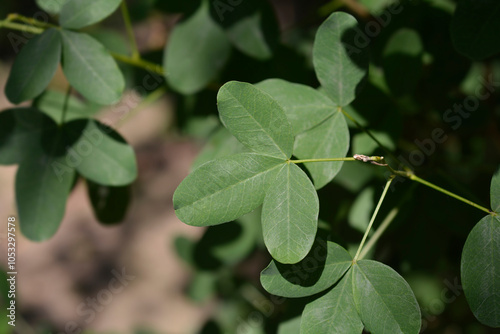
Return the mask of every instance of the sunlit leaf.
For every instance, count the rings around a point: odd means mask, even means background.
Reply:
[[[241,82],[231,81],[222,86],[218,93],[217,100],[219,110],[220,118],[225,127],[241,142],[248,147],[256,152],[285,160],[291,157],[294,140],[290,123],[287,119],[283,108],[270,96],[261,90],[250,84]]]
[[[253,210],[262,204],[267,189],[270,183],[275,177],[279,167],[283,165],[284,161],[277,159],[252,153],[244,153],[214,160],[204,164],[194,171],[184,179],[175,191],[173,201],[176,214],[179,219],[188,225],[203,226],[214,225],[231,221]]]
[[[278,326],[278,330],[277,334],[300,334],[301,317],[299,316],[294,318],[287,320],[283,322]]]
[[[288,163],[283,166],[270,186],[265,197],[262,210],[262,224],[265,244],[273,258],[282,263],[296,263],[303,259],[309,252],[315,239],[318,224],[319,204],[318,197],[313,185],[305,173],[296,164]]]
[[[468,302],[473,313],[480,322],[491,327],[500,327],[500,220],[499,216],[486,216],[476,224],[470,233],[464,246],[461,261],[461,275],[463,288]]]
[[[344,116],[339,112],[335,112],[334,114],[317,126],[297,136],[295,140],[294,154],[297,158],[302,159],[329,158],[342,158],[346,156],[349,148],[349,131]],[[343,162],[314,162],[305,164],[313,179],[316,189],[320,189],[332,180],[342,167]]]
[[[205,163],[214,159],[234,154],[243,153],[249,150],[240,142],[224,127],[220,127],[209,139],[205,145],[203,149],[198,155],[191,167],[192,171],[193,170]]]
[[[305,131],[319,124],[329,116],[334,113],[336,109],[330,99],[323,94],[309,86],[289,82],[279,79],[268,79],[257,84],[256,86],[272,96],[283,108],[287,117],[291,124],[295,135]]]
[[[353,292],[355,304],[362,321],[368,331],[375,334],[382,333],[416,334],[420,332],[421,320],[420,309],[413,293],[407,282],[396,272],[391,268],[379,262],[368,260],[360,260],[352,267],[353,275]]]
[[[350,269],[334,288],[319,298],[307,304],[303,312],[301,328],[301,334],[318,334],[341,333],[350,333],[348,334],[362,333],[364,327],[356,308],[352,289],[353,271]],[[372,332],[375,333],[386,333],[384,332]]]
[[[318,31],[314,42],[313,55],[313,61],[316,74],[325,92],[334,102],[338,106],[344,106],[353,101],[359,90],[361,84],[367,73],[368,67],[368,60],[367,45],[361,45],[358,40],[360,33],[356,19],[347,13],[341,12],[335,12],[329,16],[327,20],[323,22]]]
[[[282,264],[273,260],[266,269],[262,271],[260,279],[262,285],[270,294],[286,297],[302,297],[312,295],[325,290],[334,284],[347,270],[351,266],[352,258],[344,248],[332,242],[322,240],[318,238],[313,245],[308,255],[301,261],[295,264]]]

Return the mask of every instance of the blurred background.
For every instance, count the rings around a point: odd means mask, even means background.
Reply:
[[[258,213],[251,213],[236,222],[208,228],[190,227],[177,220],[172,205],[172,193],[190,170],[192,163],[220,145],[216,104],[217,89],[230,79],[255,83],[273,77],[318,87],[311,59],[315,31],[332,11],[342,10],[353,14],[360,22],[371,51],[370,74],[363,91],[348,110],[402,160],[408,161],[420,176],[488,207],[490,179],[500,163],[498,85],[493,84],[491,94],[466,117],[455,118],[460,114],[452,109],[489,82],[500,82],[500,62],[496,56],[475,63],[456,51],[450,38],[450,23],[457,2],[449,0],[392,1],[355,0],[333,1],[266,0],[263,29],[270,46],[270,54],[250,54],[245,47],[235,45],[215,78],[195,93],[182,94],[162,78],[155,77],[155,89],[145,87],[151,83],[150,72],[119,62],[128,87],[119,104],[104,107],[86,103],[76,92],[73,96],[75,108],[109,122],[135,149],[140,174],[125,196],[125,208],[115,209],[125,217],[117,224],[99,223],[82,180],[77,183],[68,200],[65,217],[55,236],[45,242],[32,242],[17,232],[17,321],[15,329],[5,324],[5,297],[0,333],[277,333],[295,333],[297,320],[309,298],[287,299],[272,297],[260,286],[259,275],[271,259],[263,244]],[[423,333],[499,333],[480,324],[469,309],[460,284],[460,254],[468,233],[483,214],[475,209],[429,189],[407,182],[398,182],[382,207],[381,218],[395,205],[401,207],[395,219],[370,256],[395,268],[411,285],[422,309]],[[334,241],[355,252],[384,184],[384,170],[361,164],[345,164],[332,183],[320,190],[320,218]],[[127,1],[139,50],[144,59],[162,65],[164,51],[174,27],[196,11],[200,1]],[[16,52],[31,37],[0,28],[0,111],[13,107],[3,92]],[[103,21],[85,30],[114,52],[124,54],[130,52],[120,11]],[[16,214],[14,185],[17,166],[0,166],[0,220]],[[15,12],[28,17],[41,18],[41,9],[34,0],[1,1],[0,20]],[[60,68],[39,104],[49,111],[59,105],[68,84]],[[350,154],[384,155],[367,135],[350,122],[351,144]],[[418,143],[432,138],[435,128],[443,129],[446,139],[427,154]],[[1,250],[6,250],[6,234],[0,233]],[[410,29],[415,33],[394,37],[403,29]],[[5,276],[7,257],[2,255],[0,261]],[[0,279],[3,291],[7,290],[6,279]],[[109,283],[121,282],[115,290]],[[96,298],[106,302],[92,305]],[[452,122],[443,115],[456,116]],[[55,24],[58,17],[48,16]]]

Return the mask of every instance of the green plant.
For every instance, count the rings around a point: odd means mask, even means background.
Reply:
[[[130,81],[149,94],[144,103],[155,100],[169,88],[177,100],[177,128],[204,141],[206,146],[193,165],[193,171],[180,185],[173,196],[176,214],[185,224],[210,227],[198,243],[180,236],[176,241],[177,252],[195,270],[188,292],[193,299],[202,301],[217,293],[227,299],[201,332],[237,332],[239,315],[259,310],[269,321],[246,326],[255,332],[350,333],[416,333],[427,328],[420,318],[429,319],[427,293],[432,285],[404,267],[442,274],[437,266],[452,268],[461,262],[461,278],[468,304],[479,322],[495,328],[500,326],[500,217],[500,174],[497,170],[491,181],[489,208],[465,198],[416,175],[441,173],[449,186],[457,186],[450,174],[475,185],[485,184],[483,174],[491,175],[499,160],[475,132],[465,134],[464,152],[459,158],[456,146],[444,151],[437,148],[456,130],[466,128],[495,133],[499,115],[495,107],[498,72],[498,5],[494,2],[459,1],[455,11],[453,1],[425,1],[392,5],[394,1],[332,1],[315,11],[314,19],[322,19],[344,5],[367,24],[361,25],[349,14],[335,11],[323,22],[312,41],[306,28],[289,33],[286,46],[280,42],[278,24],[268,1],[151,1],[142,3],[146,17],[155,10],[183,13],[183,19],[177,23],[162,53],[140,55],[133,34],[130,14],[125,1],[69,1],[59,2],[37,0],[38,6],[58,17],[58,24],[12,14],[0,23],[1,27],[32,34],[30,39],[8,35],[13,47],[26,43],[17,56],[6,86],[6,95],[13,104],[35,99],[30,107],[8,109],[0,114],[0,164],[19,164],[16,180],[16,197],[23,235],[38,242],[52,237],[61,223],[68,195],[79,177],[85,179],[96,217],[105,223],[122,221],[130,198],[130,185],[138,175],[134,151],[116,131],[93,117],[102,105],[116,104]],[[295,299],[291,303],[273,299],[273,305],[238,272],[237,266],[263,245],[274,258],[260,275],[260,283],[269,294]],[[88,27],[110,16],[120,6],[130,45],[110,42]],[[419,183],[487,214],[469,231],[476,215],[438,198],[415,190]],[[46,89],[60,63],[70,85],[65,95]],[[466,235],[461,260],[447,253],[446,246],[461,249]],[[455,48],[476,63],[457,55],[447,38],[449,24]],[[374,256],[376,245],[392,256]],[[223,128],[215,118],[215,99]],[[119,118],[125,123],[135,110]],[[435,110],[447,109],[440,120]],[[470,198],[474,192],[458,188]],[[71,95],[76,90],[86,102]],[[384,179],[386,184],[381,191],[376,190]],[[413,213],[422,223],[410,219]],[[380,200],[372,200],[380,191]]]
[[[217,101],[221,123],[245,146],[234,147],[236,152],[247,149],[252,151],[217,158],[200,165],[180,184],[174,195],[174,207],[180,220],[193,226],[209,226],[232,221],[262,205],[261,217],[264,242],[274,260],[261,274],[261,283],[269,293],[286,297],[301,297],[313,295],[329,289],[327,293],[307,304],[302,314],[301,333],[360,333],[364,328],[373,333],[419,333],[421,328],[421,316],[419,307],[411,288],[399,274],[383,263],[363,259],[391,220],[364,246],[378,212],[394,178],[403,177],[423,184],[488,213],[471,232],[464,247],[462,262],[462,276],[465,292],[473,312],[481,322],[493,327],[500,327],[498,289],[499,285],[500,221],[497,211],[500,204],[500,172],[494,175],[491,187],[491,210],[481,206],[417,177],[407,166],[405,170],[394,170],[383,157],[358,155],[346,157],[349,145],[349,131],[342,113],[350,117],[343,108],[353,101],[368,70],[366,49],[353,51],[358,32],[356,19],[346,13],[333,13],[321,26],[316,35],[313,51],[314,67],[322,88],[320,93],[306,86],[271,79],[254,85],[234,81],[226,83],[219,91]],[[318,225],[319,201],[316,191],[331,181],[339,171],[343,161],[359,161],[390,169],[390,173],[382,194],[354,257],[339,245],[318,237],[314,246]],[[296,165],[300,163],[304,164],[311,177]],[[310,263],[309,270],[304,270],[306,262]],[[320,250],[327,255],[318,256]]]

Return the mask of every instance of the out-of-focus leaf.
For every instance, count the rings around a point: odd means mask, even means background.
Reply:
[[[129,184],[134,181],[137,176],[137,165],[134,150],[118,133],[95,120],[83,119],[71,121],[65,124],[63,128],[67,142],[72,143],[67,145],[67,161],[85,178],[102,185],[113,186],[124,186]]]
[[[109,16],[117,9],[121,2],[121,0],[94,0],[90,1],[86,0],[67,0],[61,7],[59,20],[62,27],[69,29],[79,29],[98,22]]]
[[[123,76],[116,63],[104,46],[88,35],[65,30],[61,30],[63,45],[63,56],[62,65],[64,73],[71,85],[86,98],[97,103],[107,105],[117,102],[120,98],[125,87],[125,82]]]
[[[40,35],[35,37],[24,46],[15,60],[10,73],[5,89],[5,93],[8,99],[14,104],[18,104],[36,97],[45,89],[52,79],[58,67],[61,57],[61,38],[59,33],[55,28],[50,28]]]
[[[419,35],[415,30],[403,28],[392,35],[385,48],[384,53],[383,63],[385,78],[388,85],[392,92],[396,96],[401,96],[405,94],[412,94],[415,90],[422,71],[423,63],[423,46]],[[404,69],[404,74],[403,76],[400,69]]]
[[[47,116],[35,108],[17,108],[6,110],[0,113],[0,164],[7,165],[20,163],[27,158],[39,155],[43,153],[42,143],[53,134],[58,132],[57,124]]]
[[[500,30],[500,2],[492,0],[479,1],[471,0],[463,0],[459,1],[451,23],[451,35],[455,48],[461,53],[474,60],[479,60],[500,52],[500,35],[496,32]]]
[[[90,198],[93,210],[96,217],[101,223],[110,224],[118,223],[124,220],[131,198],[131,190],[130,186],[124,186],[116,187],[101,185],[87,179],[87,186],[89,198]]]
[[[165,48],[163,63],[165,70],[165,76],[170,86],[177,91],[183,94],[192,94],[197,92],[204,88],[210,81],[214,79],[226,62],[230,53],[230,43],[224,31],[214,22],[210,16],[208,6],[208,2],[203,2],[195,14],[184,21],[177,24],[171,34],[168,42]]]

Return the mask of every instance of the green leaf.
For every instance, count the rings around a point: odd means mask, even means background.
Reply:
[[[57,124],[44,114],[34,108],[18,108],[6,110],[0,113],[0,164],[7,165],[20,163],[25,159],[36,155],[40,155],[43,151],[42,146],[42,138],[45,138],[58,130]]]
[[[261,210],[255,210],[233,222],[226,224],[210,226],[202,237],[197,243],[193,253],[195,264],[198,269],[209,270],[219,269],[222,265],[229,266],[234,265],[243,260],[255,247],[257,236],[260,236],[260,218],[258,215]]]
[[[214,22],[210,16],[208,6],[208,2],[204,2],[195,14],[184,21],[177,24],[171,34],[164,53],[163,63],[165,70],[165,75],[170,86],[177,91],[183,94],[193,94],[203,89],[210,81],[214,79],[226,62],[229,57],[231,47],[228,38],[222,29]]]
[[[210,161],[204,164],[194,171],[183,180],[174,193],[173,202],[176,215],[183,222],[189,225],[200,226],[209,226],[231,221],[253,210],[263,203],[265,194],[270,182],[275,178],[277,169],[285,163],[281,160],[252,153],[244,153]]]
[[[41,94],[53,78],[59,64],[61,56],[61,40],[59,32],[55,28],[50,28],[40,35],[36,36],[23,47],[14,62],[5,89],[5,93],[7,97],[12,103],[17,104],[31,99]]]
[[[95,120],[85,119],[71,121],[65,124],[63,128],[66,137],[67,149],[67,153],[66,164],[72,167],[75,167],[79,174],[88,179],[99,184],[109,186],[122,186],[127,185],[134,181],[137,176],[137,168],[134,150],[118,133]]]
[[[492,178],[491,183],[490,189],[491,205],[492,210],[500,214],[500,167],[496,172]]]
[[[301,262],[294,264],[282,264],[273,260],[261,273],[260,278],[261,283],[265,290],[274,295],[292,298],[309,296],[325,290],[337,282],[352,264],[352,258],[346,250],[335,243],[317,238],[308,255]]]
[[[317,334],[340,333],[350,333],[348,334],[362,333],[364,327],[355,307],[352,285],[353,270],[349,270],[336,286],[324,295],[317,299],[307,304],[302,315],[301,334]],[[379,332],[382,333],[390,333],[388,332]]]
[[[295,141],[294,154],[298,159],[310,159],[330,157],[335,158],[341,158],[346,156],[349,148],[349,132],[347,124],[341,112],[337,112],[317,126],[297,136]],[[316,189],[320,189],[331,181],[341,169],[343,162],[338,162],[304,163],[310,173],[314,182]]]
[[[63,45],[63,58],[62,65],[64,73],[71,85],[86,98],[97,103],[107,105],[115,103],[119,100],[125,87],[125,82],[123,76],[116,63],[104,46],[88,35],[65,30],[61,30]]]
[[[380,333],[395,333],[406,334],[419,333],[421,325],[421,318],[419,306],[411,289],[406,281],[396,272],[391,268],[379,262],[368,260],[359,260],[353,267],[353,292],[355,304],[359,314],[366,328],[366,330],[375,334]]]
[[[500,30],[500,2],[491,0],[486,1],[462,0],[458,2],[451,24],[451,35],[454,46],[461,53],[474,60],[479,60],[495,54],[500,51],[500,35],[496,32]]]
[[[233,3],[225,1],[213,1],[210,7],[212,19],[220,25],[226,32],[233,45],[248,56],[261,60],[266,60],[272,57],[273,50],[278,43],[279,39],[279,29],[274,11],[268,1],[262,0],[254,0],[241,2],[236,5]]]
[[[109,16],[117,9],[121,2],[121,0],[94,0],[90,1],[86,0],[67,0],[62,7],[60,11],[60,16],[59,20],[62,27],[69,29],[79,29],[98,22]]]
[[[350,209],[348,217],[349,225],[363,234],[367,228],[375,205],[374,198],[375,191],[374,187],[367,187],[358,194]]]
[[[268,79],[257,84],[256,86],[273,97],[283,108],[287,117],[291,124],[295,135],[299,134],[317,125],[323,121],[329,116],[335,112],[335,108],[330,99],[320,92],[306,85],[291,83],[287,81],[279,79]]]
[[[300,334],[301,319],[301,315],[297,317],[293,318],[285,321],[279,324],[277,334]]]
[[[174,240],[174,248],[178,257],[184,261],[187,264],[194,267],[193,255],[195,244],[191,239],[182,235],[178,236],[176,236]]]
[[[423,44],[417,31],[411,29],[403,28],[394,33],[389,40],[384,51],[383,65],[385,78],[388,86],[395,96],[401,96],[405,94],[413,94],[417,86],[423,67]],[[404,75],[401,75],[401,68],[404,68]]]
[[[194,273],[192,281],[190,283],[187,293],[190,299],[196,302],[203,302],[205,301],[216,293],[216,288],[218,277],[215,272],[207,271],[198,271]]]
[[[88,193],[94,214],[101,223],[110,224],[118,223],[124,220],[131,198],[131,190],[130,186],[112,187],[98,184],[89,180],[86,180]]]
[[[319,208],[319,202],[317,194],[309,178],[297,165],[288,162],[280,170],[268,190],[264,200],[262,211],[262,225],[265,244],[273,258],[282,263],[296,263],[303,259],[311,249],[317,232]]]
[[[44,10],[48,13],[54,15],[59,13],[62,7],[67,0],[57,0],[59,1],[51,0],[36,0],[36,4],[42,9]]]
[[[64,102],[66,98],[66,94],[52,90],[47,90],[35,100],[33,105],[37,107],[41,111],[52,118],[56,123],[61,124],[63,108],[64,108]],[[82,118],[88,118],[96,114],[100,110],[100,106],[98,105],[87,104],[72,96],[70,96],[66,107],[65,122]]]
[[[472,230],[469,235],[464,246],[461,261],[461,275],[464,292],[471,309],[477,319],[482,323],[491,327],[500,327],[500,221],[500,217],[489,215],[480,220]]]
[[[70,167],[60,168],[64,158],[64,149],[60,131],[49,132],[44,139],[44,152],[33,156],[23,161],[20,165],[16,175],[15,187],[16,191],[16,199],[21,225],[21,230],[24,236],[35,241],[43,241],[54,235],[58,228],[64,215],[67,198],[70,192],[76,172]]]
[[[291,126],[282,107],[270,96],[261,90],[250,84],[241,82],[231,81],[220,88],[217,98],[218,107],[221,121],[228,130],[242,143],[256,152],[285,160],[291,157],[294,139],[292,132]]]
[[[214,159],[231,155],[241,153],[248,151],[248,149],[240,142],[225,128],[221,126],[209,139],[205,145],[203,149],[198,155],[191,167],[192,171],[193,170],[205,163]]]
[[[352,102],[359,90],[361,83],[367,74],[368,66],[368,58],[367,47],[361,47],[358,42],[359,36],[363,34],[358,28],[356,19],[350,15],[342,12],[335,12],[321,25],[317,32],[313,49],[313,61],[315,70],[318,78],[326,93],[334,102],[337,106],[345,106]]]

